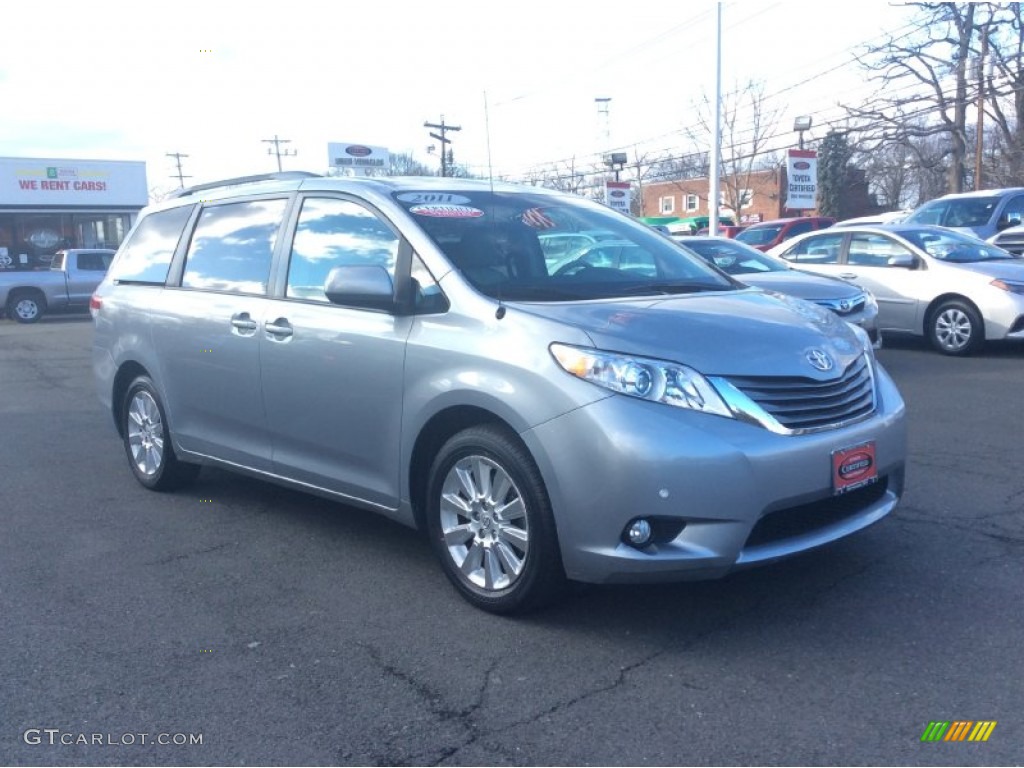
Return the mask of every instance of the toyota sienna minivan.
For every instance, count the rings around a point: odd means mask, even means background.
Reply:
[[[568,581],[607,583],[713,578],[832,543],[887,516],[904,491],[905,405],[864,332],[815,304],[747,287],[647,227],[593,201],[532,187],[448,178],[323,178],[305,174],[275,174],[197,186],[144,210],[90,303],[96,329],[93,360],[97,390],[123,441],[129,469],[144,487],[166,492],[195,479],[201,465],[222,467],[369,509],[424,531],[453,585],[470,603],[487,610],[511,614],[556,598]],[[612,232],[624,255],[545,260],[542,236],[596,230]]]

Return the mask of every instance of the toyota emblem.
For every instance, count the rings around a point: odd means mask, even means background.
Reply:
[[[806,353],[806,358],[811,365],[819,371],[826,372],[833,369],[834,363],[831,357],[825,351],[818,349],[812,349]]]
[[[844,313],[849,312],[851,305],[850,301],[846,299],[842,299],[839,304],[840,311]]]

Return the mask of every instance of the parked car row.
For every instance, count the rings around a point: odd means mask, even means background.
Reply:
[[[882,330],[924,335],[938,351],[952,355],[967,355],[987,340],[1024,340],[1024,260],[974,237],[948,228],[906,223],[881,227],[846,227],[805,234],[781,245],[769,252],[801,269],[846,280],[869,289],[878,300],[878,326]]]

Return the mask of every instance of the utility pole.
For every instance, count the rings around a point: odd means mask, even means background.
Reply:
[[[452,142],[445,136],[448,131],[456,132],[461,130],[461,126],[457,126],[447,125],[444,120],[444,116],[442,113],[439,124],[434,124],[427,122],[424,123],[424,127],[435,129],[440,133],[431,132],[429,135],[441,143],[440,149],[441,161],[441,176],[445,178],[448,174],[448,166],[453,162],[453,152],[446,146]]]
[[[189,155],[175,152],[177,153],[166,153],[166,156],[174,158],[176,161],[177,173],[172,175],[172,176],[176,175],[179,181],[179,187],[183,189],[185,184],[183,182],[184,178],[191,178],[191,176],[182,174],[182,168],[181,159],[189,157]]]
[[[285,157],[297,155],[297,151],[286,149],[282,150],[280,144],[292,143],[286,139],[281,139],[275,134],[273,139],[260,140],[264,143],[274,144],[274,149],[268,148],[268,154],[276,155],[277,160],[278,172],[282,172],[282,166],[281,159],[283,155]]]

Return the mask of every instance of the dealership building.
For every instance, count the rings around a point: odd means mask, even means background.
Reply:
[[[148,189],[144,162],[2,157],[0,161],[0,269],[32,269],[47,265],[55,252],[63,248],[117,248],[127,234],[138,213],[148,203]]]

